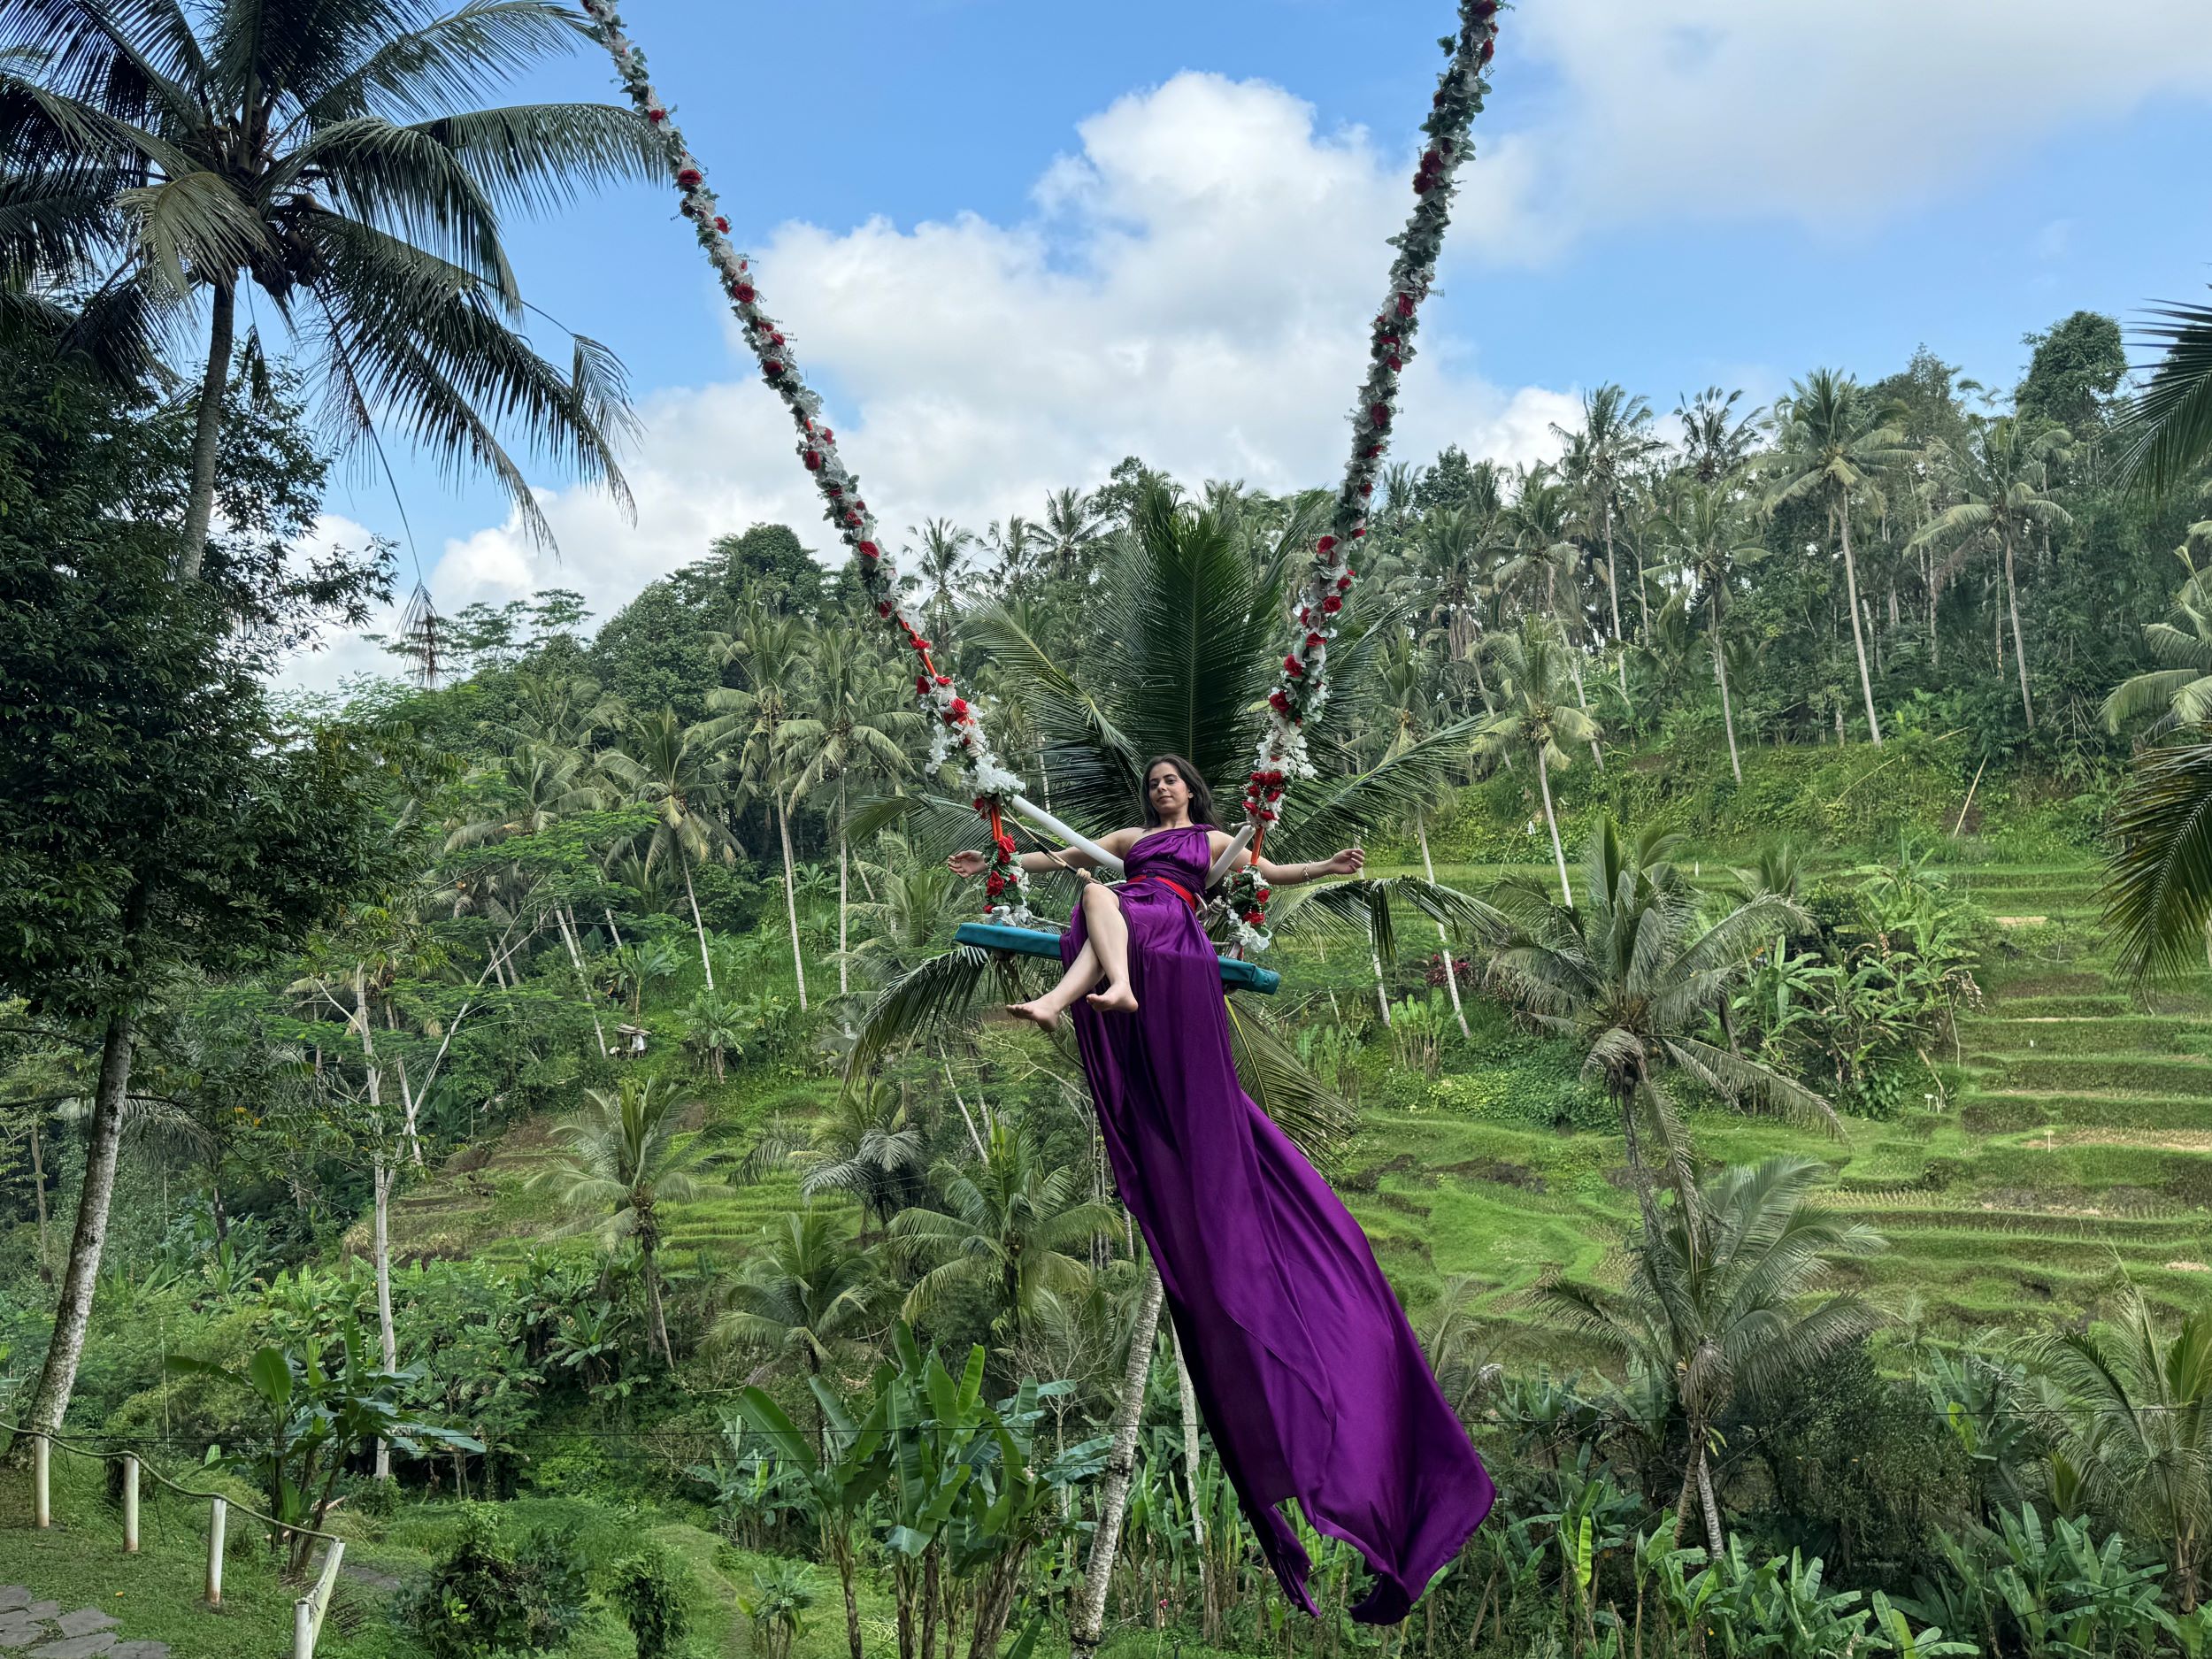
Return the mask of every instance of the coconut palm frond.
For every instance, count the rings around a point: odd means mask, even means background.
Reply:
[[[2171,493],[2212,451],[2212,305],[2172,305],[2155,309],[2152,315],[2166,319],[2143,331],[2146,339],[2162,345],[2165,350],[2148,383],[2115,428],[2130,443],[2123,463],[2123,478],[2161,497]]]
[[[996,971],[1010,998],[1018,987],[1017,969],[1010,962],[994,964],[992,954],[978,948],[963,946],[926,961],[893,981],[864,1014],[844,1072],[849,1088],[868,1077],[891,1048],[918,1037],[943,1021],[956,1019],[971,1009],[987,976]]]
[[[1318,1169],[1333,1168],[1356,1122],[1356,1114],[1344,1100],[1302,1064],[1273,1018],[1248,1004],[1231,997],[1227,1008],[1232,1048],[1240,1081],[1246,1092]]]
[[[2140,981],[2189,971],[2202,958],[2208,922],[2212,922],[2212,742],[2199,741],[2153,752],[2139,764],[2110,818],[2110,845],[2101,895],[2106,925],[2116,940],[2118,965],[2125,975]]]

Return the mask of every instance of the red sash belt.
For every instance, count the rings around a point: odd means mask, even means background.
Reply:
[[[1125,886],[1133,886],[1144,881],[1156,881],[1172,890],[1194,911],[1198,907],[1198,902],[1194,895],[1179,882],[1162,875],[1146,873],[1129,879]]]

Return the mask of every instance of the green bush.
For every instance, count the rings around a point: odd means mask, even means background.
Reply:
[[[623,1560],[613,1568],[609,1594],[626,1619],[635,1640],[638,1659],[667,1659],[679,1651],[689,1631],[688,1596],[691,1589],[689,1571],[657,1544]]]
[[[588,1584],[572,1528],[534,1529],[518,1549],[509,1547],[496,1509],[480,1503],[465,1503],[447,1553],[434,1562],[426,1580],[401,1594],[394,1612],[431,1659],[488,1659],[494,1655],[526,1655],[564,1647],[588,1601]]]

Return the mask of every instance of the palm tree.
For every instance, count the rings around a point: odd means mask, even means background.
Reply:
[[[967,887],[941,863],[915,857],[905,838],[887,833],[880,838],[887,856],[883,864],[868,865],[878,896],[854,907],[861,939],[852,956],[872,976],[887,981],[911,970],[944,948],[959,924],[972,918],[973,907]]]
[[[1545,622],[1528,618],[1515,634],[1492,634],[1483,643],[1500,680],[1497,709],[1477,723],[1472,744],[1479,756],[1502,757],[1519,749],[1533,756],[1544,812],[1555,853],[1563,903],[1573,902],[1549,780],[1550,770],[1571,764],[1564,743],[1597,743],[1601,732],[1589,714],[1565,703],[1564,659],[1571,649]]]
[[[609,434],[630,424],[620,367],[602,346],[576,335],[566,370],[536,353],[522,329],[526,307],[500,234],[508,213],[565,207],[588,182],[656,177],[665,164],[659,135],[633,111],[562,103],[470,110],[465,104],[579,39],[579,21],[551,0],[497,0],[440,15],[420,0],[334,0],[309,12],[273,12],[262,0],[146,0],[120,9],[92,0],[12,7],[0,28],[0,50],[12,49],[10,88],[39,113],[38,135],[21,158],[34,194],[49,185],[73,193],[68,283],[104,296],[83,320],[119,321],[146,337],[182,326],[181,309],[204,292],[210,302],[179,575],[197,576],[213,510],[221,407],[236,353],[238,300],[257,288],[322,387],[332,436],[350,448],[396,429],[454,466],[480,465],[499,480],[526,530],[549,541],[545,516],[501,432],[626,497]],[[24,254],[55,234],[18,219],[0,231],[0,267],[54,269]]]
[[[905,681],[878,654],[833,628],[815,633],[810,641],[813,668],[804,712],[785,723],[780,740],[791,753],[806,758],[789,788],[794,802],[834,783],[836,791],[840,995],[849,995],[849,784],[853,776],[903,777],[912,767],[901,739],[920,729],[921,717],[909,703]]]
[[[1104,520],[1094,502],[1072,487],[1052,491],[1048,495],[1044,518],[1036,529],[1043,546],[1045,561],[1056,578],[1064,580],[1078,576],[1102,536]]]
[[[1764,544],[1745,537],[1730,493],[1714,485],[1695,484],[1684,492],[1663,520],[1663,527],[1674,548],[1680,570],[1692,580],[1694,593],[1704,596],[1708,608],[1714,669],[1720,693],[1733,777],[1740,786],[1742,780],[1724,643],[1724,618],[1729,578],[1738,563],[1752,563],[1764,557]]]
[[[685,1043],[703,1055],[718,1085],[726,1080],[726,1061],[731,1052],[741,1049],[745,1035],[741,1011],[719,991],[711,987],[702,987],[683,1012]]]
[[[2150,340],[2164,342],[2165,351],[2149,382],[2124,416],[2116,430],[2131,442],[2124,461],[2123,476],[2161,497],[2170,494],[2212,455],[2212,306],[2177,304],[2157,309],[2153,314],[2168,319],[2144,332]]]
[[[2192,568],[2165,620],[2144,626],[2143,634],[2150,653],[2164,666],[2128,679],[2110,694],[2102,707],[2108,730],[2116,734],[2128,721],[2147,714],[2156,717],[2142,735],[2144,741],[2155,740],[2180,727],[2204,726],[2212,717],[2212,569]],[[2180,556],[2187,566],[2193,552],[2212,552],[2212,519],[2193,526]]]
[[[1064,1165],[1047,1170],[1026,1133],[1002,1117],[992,1127],[983,1160],[972,1165],[941,1161],[933,1174],[949,1209],[911,1208],[894,1218],[889,1231],[902,1256],[926,1268],[908,1293],[900,1317],[911,1321],[926,1317],[956,1287],[977,1286],[988,1291],[997,1306],[993,1329],[1010,1335],[1021,1332],[1040,1290],[1079,1294],[1090,1279],[1087,1248],[1096,1236],[1118,1229],[1119,1218],[1115,1205],[1082,1198],[1088,1177]]]
[[[595,1231],[608,1243],[628,1236],[638,1243],[655,1340],[672,1371],[675,1363],[667,1330],[657,1255],[663,1237],[660,1205],[695,1200],[708,1184],[695,1173],[710,1151],[698,1138],[679,1133],[678,1117],[684,1108],[660,1079],[624,1078],[617,1093],[588,1088],[581,1114],[555,1131],[563,1147],[532,1179],[532,1186],[545,1187],[564,1210],[590,1211],[565,1232]]]
[[[1494,580],[1499,590],[1533,589],[1541,576],[1541,603],[1522,599],[1525,610],[1553,618],[1565,648],[1564,659],[1573,682],[1578,706],[1586,714],[1590,708],[1582,677],[1580,641],[1584,635],[1584,605],[1579,581],[1584,549],[1575,538],[1573,492],[1540,466],[1530,472],[1502,522],[1511,555],[1499,568]],[[1603,772],[1602,748],[1594,740],[1591,745],[1594,764]]]
[[[918,538],[914,557],[917,573],[928,588],[927,611],[933,632],[941,638],[947,634],[953,613],[955,585],[970,549],[977,541],[973,534],[944,518],[929,519],[918,530],[910,526],[909,534]]]
[[[527,740],[510,754],[491,758],[480,769],[480,778],[489,786],[488,811],[482,817],[465,816],[449,826],[446,842],[448,851],[541,833],[563,818],[597,806],[603,793],[600,780],[589,775],[586,757],[580,751],[557,749]]]
[[[1605,552],[1612,642],[1617,647],[1623,640],[1618,599],[1614,524],[1619,493],[1629,472],[1660,449],[1661,441],[1649,430],[1653,415],[1647,398],[1630,395],[1619,385],[1608,382],[1584,395],[1582,426],[1578,432],[1553,426],[1552,430],[1570,445],[1564,471],[1586,494],[1590,515],[1598,524]],[[1620,665],[1622,691],[1626,695],[1625,664]],[[1640,600],[1644,588],[1640,565],[1638,583]],[[1644,622],[1648,632],[1648,604],[1644,600]]]
[[[749,1256],[741,1275],[729,1289],[727,1306],[710,1327],[708,1340],[763,1356],[772,1364],[797,1359],[810,1377],[821,1377],[826,1368],[865,1358],[865,1336],[875,1318],[879,1287],[867,1254],[858,1249],[828,1210],[810,1205],[787,1213],[761,1231],[762,1250]],[[825,1425],[817,1402],[818,1435]]]
[[[1647,1239],[1663,1235],[1643,1154],[1640,1118],[1647,1121],[1666,1152],[1683,1204],[1694,1202],[1687,1136],[1660,1078],[1676,1066],[1725,1095],[1751,1097],[1834,1129],[1839,1126],[1829,1102],[1796,1081],[1706,1041],[1706,1020],[1755,950],[1780,927],[1806,926],[1805,912],[1793,902],[1767,895],[1730,907],[1709,923],[1701,917],[1701,895],[1672,859],[1679,837],[1649,830],[1632,845],[1609,817],[1594,831],[1583,864],[1583,902],[1552,903],[1538,883],[1517,878],[1502,884],[1495,900],[1515,926],[1492,957],[1491,977],[1506,998],[1541,1028],[1572,1039],[1585,1053],[1584,1077],[1603,1087],[1621,1117],[1625,1149]]]
[[[834,1106],[814,1123],[807,1145],[789,1153],[790,1161],[803,1170],[799,1190],[810,1199],[823,1193],[842,1192],[858,1200],[866,1216],[887,1224],[899,1212],[920,1204],[926,1195],[930,1163],[926,1134],[911,1113],[902,1090],[879,1079],[842,1089]]]
[[[1718,386],[1709,386],[1693,400],[1680,400],[1674,412],[1683,429],[1682,449],[1695,481],[1710,487],[1733,476],[1745,465],[1756,443],[1762,411],[1755,408],[1748,415],[1737,415],[1735,407],[1744,395],[1740,388],[1724,392]]]
[[[2170,1333],[2162,1330],[2140,1292],[2130,1286],[2120,1297],[2116,1317],[2101,1326],[2055,1333],[2040,1344],[2042,1368],[2068,1393],[2078,1414],[2069,1437],[2069,1461],[2083,1473],[2089,1493],[2112,1514],[2128,1517],[2136,1537],[2165,1540],[2180,1611],[2194,1610],[2201,1588],[2200,1567],[2212,1537],[2212,1314],[2196,1307]]]
[[[1994,539],[2000,550],[2025,725],[2032,732],[2034,718],[2016,578],[2016,549],[2030,534],[2070,526],[2073,519],[2049,493],[2047,463],[2067,451],[2071,439],[2062,426],[2024,425],[2015,416],[1977,421],[1956,472],[1962,499],[1934,518],[1906,544],[1908,553],[1945,541],[1968,545],[1985,537]]]
[[[1830,526],[1838,533],[1847,575],[1847,596],[1863,698],[1873,745],[1879,747],[1882,741],[1874,700],[1860,603],[1855,558],[1850,535],[1850,507],[1855,497],[1878,507],[1883,499],[1877,481],[1881,472],[1910,458],[1897,406],[1880,403],[1847,375],[1820,368],[1794,384],[1791,395],[1778,404],[1778,447],[1768,462],[1776,477],[1765,502],[1769,511],[1797,499],[1815,498],[1826,504]]]
[[[746,785],[766,795],[777,821],[782,856],[787,910],[800,1009],[809,1006],[797,913],[797,876],[788,820],[806,771],[799,757],[809,735],[819,741],[825,732],[818,723],[802,720],[799,711],[809,688],[808,665],[819,651],[823,635],[810,621],[749,601],[741,613],[740,631],[726,639],[726,657],[743,664],[749,685],[743,689],[718,688],[708,694],[707,706],[718,718],[710,724],[718,742],[741,741],[740,763]]]
[[[710,722],[686,726],[668,707],[657,713],[632,723],[623,746],[602,753],[598,763],[631,802],[653,807],[657,818],[647,865],[672,857],[680,870],[698,941],[706,987],[714,988],[713,968],[691,872],[693,864],[715,853],[733,856],[733,842],[715,810],[727,796],[732,766],[721,749],[725,735]]]
[[[1713,1429],[1738,1395],[1778,1399],[1801,1384],[1830,1356],[1865,1337],[1878,1317],[1855,1292],[1837,1290],[1809,1306],[1807,1301],[1832,1281],[1833,1263],[1875,1255],[1886,1243],[1872,1229],[1810,1205],[1807,1195],[1827,1171],[1818,1162],[1786,1156],[1724,1170],[1701,1186],[1696,1203],[1678,1204],[1630,1240],[1628,1281],[1618,1292],[1556,1281],[1536,1287],[1536,1302],[1578,1334],[1594,1341],[1625,1361],[1632,1375],[1671,1395],[1688,1431],[1688,1459],[1678,1508],[1678,1534],[1694,1493],[1701,1499],[1709,1556],[1717,1557],[1727,1548],[1708,1460]]]

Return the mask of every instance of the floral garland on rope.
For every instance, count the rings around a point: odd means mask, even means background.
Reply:
[[[1431,291],[1448,219],[1455,174],[1472,149],[1467,134],[1489,88],[1482,72],[1494,53],[1499,0],[1460,0],[1460,34],[1440,42],[1451,56],[1422,129],[1428,137],[1412,182],[1417,203],[1404,230],[1390,241],[1398,250],[1391,269],[1388,296],[1371,326],[1370,370],[1351,419],[1354,442],[1329,534],[1320,536],[1297,599],[1296,622],[1301,634],[1282,663],[1244,796],[1254,862],[1239,867],[1225,882],[1226,903],[1238,944],[1247,953],[1265,949],[1271,941],[1263,927],[1271,893],[1256,874],[1256,859],[1269,826],[1277,821],[1287,780],[1317,775],[1307,752],[1303,726],[1326,703],[1326,654],[1356,573],[1350,563],[1353,544],[1365,536],[1367,514],[1395,417],[1400,376],[1413,355],[1420,303]]]
[[[884,622],[897,629],[916,657],[915,695],[933,732],[928,764],[957,764],[964,787],[990,826],[992,865],[986,881],[989,920],[1015,926],[1033,926],[1039,919],[1028,906],[1030,886],[1002,817],[1023,780],[997,758],[984,733],[977,710],[933,660],[931,642],[899,600],[897,572],[879,541],[876,521],[837,448],[833,431],[821,419],[822,402],[802,377],[780,326],[761,307],[749,259],[728,240],[729,224],[664,102],[649,81],[644,54],[625,35],[613,0],[580,0],[592,34],[608,50],[634,105],[659,134],[681,206],[731,302],[766,382],[783,402],[798,428],[797,451],[824,501],[826,514],[856,557],[864,589]]]

